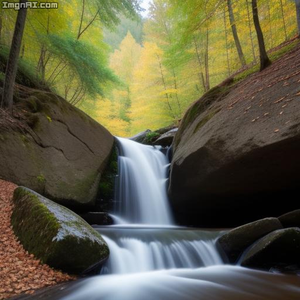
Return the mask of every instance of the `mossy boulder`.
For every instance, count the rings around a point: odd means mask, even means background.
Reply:
[[[79,274],[96,268],[108,258],[109,254],[109,250],[107,245],[99,233],[81,218],[68,209],[24,187],[18,187],[14,193],[14,208],[12,216],[12,223],[15,234],[28,252],[33,254],[43,262],[54,268],[73,274]]]
[[[226,233],[218,239],[217,243],[225,253],[227,256],[230,263],[235,263],[242,253],[250,246],[259,239],[271,232],[282,228],[281,224],[277,218],[268,218],[260,220],[238,227]]]
[[[28,93],[28,98],[16,103],[15,110],[22,120],[15,120],[6,126],[2,126],[0,121],[0,134],[1,138],[0,149],[0,178],[31,189],[58,203],[71,207],[79,206],[84,208],[94,206],[101,177],[109,159],[113,145],[114,138],[106,129],[84,113],[53,93],[33,90]]]

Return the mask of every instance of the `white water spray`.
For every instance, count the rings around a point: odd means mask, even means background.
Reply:
[[[169,163],[165,155],[157,148],[140,144],[127,139],[119,138],[118,139],[121,150],[121,155],[119,158],[119,175],[117,183],[117,203],[114,214],[132,224],[144,224],[167,225],[172,225],[173,222],[168,202],[166,189],[167,177],[167,167]]]

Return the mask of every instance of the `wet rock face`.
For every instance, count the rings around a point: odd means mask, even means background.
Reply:
[[[267,235],[261,239],[250,248],[245,255],[242,260],[241,264],[242,266],[258,268],[265,269],[269,269],[273,267],[284,266],[298,266],[300,269],[300,228],[289,228],[275,231]]]
[[[15,190],[13,202],[15,206],[12,217],[12,223],[15,234],[28,252],[33,254],[43,262],[54,268],[73,274],[79,274],[83,272],[98,268],[101,263],[109,257],[109,250],[107,245],[98,232],[94,230],[91,226],[73,212],[66,208],[26,188],[20,187]]]
[[[100,179],[107,162],[113,146],[113,136],[103,127],[78,109],[72,106],[63,99],[54,94],[42,92],[35,92],[31,97],[16,105],[16,109],[26,115],[22,128],[0,128],[0,177],[4,179],[29,188],[59,203],[70,206],[90,206],[94,204]]]
[[[235,263],[245,250],[255,242],[266,235],[271,232],[282,228],[280,221],[276,218],[267,218],[265,219],[259,220],[239,227],[232,230],[222,236],[218,240],[218,244],[228,257],[230,263]]]

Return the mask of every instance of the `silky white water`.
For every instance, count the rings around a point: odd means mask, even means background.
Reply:
[[[100,227],[96,228],[107,242],[110,250],[110,257],[103,267],[99,276],[85,279],[50,293],[37,294],[36,299],[95,300],[227,300],[300,300],[300,277],[274,274],[247,269],[237,266],[225,265],[216,246],[216,240],[222,232],[175,227],[172,220],[166,192],[167,167],[169,162],[162,152],[157,148],[141,145],[125,139],[119,139],[122,155],[119,160],[120,171],[117,185],[118,197],[113,219],[120,225]]]
[[[129,223],[134,224],[172,225],[173,221],[168,201],[166,189],[168,164],[167,157],[159,149],[159,147],[146,146],[127,139],[118,138],[120,150],[119,163],[119,173],[116,188],[116,198],[117,203],[113,214]]]
[[[123,274],[182,268],[196,268],[215,265],[221,265],[223,262],[221,257],[215,246],[215,241],[220,232],[192,230],[161,228],[141,228],[116,228],[112,229],[106,228],[98,228],[109,247],[110,251],[110,257],[107,263],[102,270],[101,274]]]

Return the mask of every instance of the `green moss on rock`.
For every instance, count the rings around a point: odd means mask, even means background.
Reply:
[[[14,231],[16,235],[27,251],[33,254],[43,262],[57,269],[74,274],[79,274],[105,260],[109,255],[109,249],[99,233],[87,224],[84,220],[68,209],[51,201],[32,191],[26,188],[20,187],[15,190],[13,201],[15,205],[12,217],[12,223]]]
[[[210,90],[205,94],[196,102],[188,109],[182,121],[177,133],[175,137],[174,144],[176,148],[181,141],[181,136],[188,127],[195,121],[197,117],[207,109],[214,103],[217,101],[220,101],[229,93],[233,86],[233,80],[230,79],[225,82],[215,87]],[[201,127],[201,125],[197,124]]]
[[[195,134],[198,130],[199,130],[208,122],[219,112],[220,112],[220,109],[216,109],[218,110],[214,110],[207,114],[197,125],[194,131]]]
[[[101,177],[98,194],[98,198],[100,198],[104,200],[105,201],[110,201],[114,196],[115,178],[118,172],[118,155],[116,145],[114,145],[108,164],[106,168]]]

